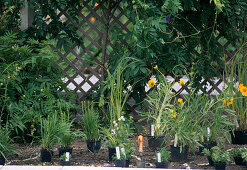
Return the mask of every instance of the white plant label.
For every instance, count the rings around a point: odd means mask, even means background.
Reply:
[[[207,137],[207,141],[209,141],[210,133],[210,129],[211,128],[207,127],[207,132],[208,136]]]
[[[126,159],[126,156],[125,149],[123,148],[121,148],[121,151],[125,157]]]
[[[70,153],[68,152],[67,151],[65,156],[66,156],[65,160],[66,162],[70,161],[69,158],[70,160],[69,156],[70,158]]]
[[[178,138],[177,140],[177,134],[175,134],[174,145],[174,147],[177,147],[177,142]]]
[[[236,117],[235,116],[235,120],[236,128],[239,128],[239,124]]]
[[[117,159],[120,159],[120,147],[118,145],[116,148],[116,155]]]
[[[159,152],[158,151],[157,156],[158,162],[161,162],[161,153]]]
[[[154,136],[154,125],[151,125],[151,136]]]

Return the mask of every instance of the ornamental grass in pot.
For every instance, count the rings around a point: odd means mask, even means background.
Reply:
[[[156,151],[156,160],[155,162],[156,168],[168,168],[169,160],[170,162],[171,154],[170,156],[171,152],[166,148],[161,148],[160,150]]]
[[[82,114],[83,112],[82,119],[82,128],[85,135],[86,140],[87,144],[88,151],[95,153],[99,152],[101,147],[100,132],[99,112],[95,107],[93,102],[91,103],[87,102],[82,102]]]
[[[78,135],[74,132],[71,130],[73,125],[73,119],[71,119],[68,109],[66,112],[63,112],[60,108],[60,120],[61,122],[64,126],[64,132],[59,134],[58,139],[58,144],[62,147],[58,148],[59,153],[59,157],[61,157],[64,153],[69,152],[72,157],[72,152],[73,148],[71,147],[74,140]]]
[[[55,110],[55,113],[51,115],[48,115],[47,118],[40,118],[40,128],[41,138],[40,140],[41,144],[41,148],[40,153],[41,151],[40,159],[41,157],[41,162],[51,162],[51,161],[53,154],[53,145],[58,142],[59,136],[61,136],[61,134],[68,133],[68,129],[64,123],[64,122],[61,121],[60,117]]]
[[[226,65],[230,66],[230,70],[226,68],[225,71],[225,76],[229,79],[223,79],[229,81],[226,81],[227,87],[226,91],[230,98],[225,102],[232,104],[232,108],[235,112],[236,116],[235,121],[235,128],[231,133],[232,143],[235,144],[247,144],[247,77],[247,68],[246,55],[242,54],[244,45],[246,45],[246,42],[234,55],[232,59],[226,63]]]
[[[149,147],[154,148],[160,148],[164,146],[165,146],[165,134],[168,129],[167,116],[168,113],[170,115],[171,106],[172,108],[171,102],[174,96],[172,92],[172,88],[174,84],[170,83],[166,78],[159,70],[156,66],[156,70],[162,75],[158,75],[156,84],[154,85],[150,82],[152,79],[149,81],[148,85],[154,89],[147,95],[146,104],[144,104],[148,106],[147,110],[149,111],[145,112],[141,112],[141,116],[143,117],[140,121],[147,120],[148,123],[152,122],[151,123],[151,134],[148,138],[148,143]]]

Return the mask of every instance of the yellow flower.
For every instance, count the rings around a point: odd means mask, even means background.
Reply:
[[[1,83],[1,87],[3,84],[4,83]]]
[[[242,92],[241,90],[243,96],[247,96],[247,87],[243,86],[242,88]]]
[[[244,86],[244,84],[240,84],[238,87],[238,88],[241,93]]]
[[[158,65],[154,65],[156,66],[152,68],[156,69],[158,68]]]
[[[7,77],[10,79],[10,76]]]
[[[179,107],[182,107],[183,103],[183,99],[181,98],[178,99]]]
[[[225,99],[224,98],[223,103],[228,106],[232,104],[233,104],[233,97],[227,97],[227,99]]]
[[[184,84],[184,80],[180,80],[179,82],[179,86],[185,85]]]
[[[24,99],[26,96],[27,95],[23,95]]]
[[[175,119],[177,117],[177,113],[175,113],[172,115]]]
[[[97,3],[95,3],[95,7],[96,7],[100,4]]]
[[[41,92],[45,91],[43,90],[45,89],[41,89]]]
[[[172,109],[170,109],[170,112],[173,113],[175,111]]]
[[[156,84],[154,80],[152,79],[151,78],[148,82],[148,84],[151,88],[155,86]]]

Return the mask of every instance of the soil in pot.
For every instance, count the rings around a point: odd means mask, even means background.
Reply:
[[[0,165],[5,165],[5,158],[2,156],[0,156]]]
[[[214,163],[215,170],[225,170],[226,166],[226,163]]]
[[[233,157],[236,165],[244,166],[247,164],[242,160],[244,159],[240,156],[235,156],[237,157]]]
[[[234,133],[234,135],[231,133],[232,144],[247,144],[247,130],[235,130]]]
[[[174,162],[186,161],[187,160],[188,150],[188,146],[183,147],[180,153],[180,147],[175,147],[172,145],[170,146],[171,154],[171,160]]]
[[[168,162],[155,162],[156,168],[168,168]]]
[[[70,166],[71,165],[71,161],[61,161],[60,159],[60,165],[63,166]]]
[[[111,161],[114,159],[112,158],[116,156],[116,148],[112,148],[108,147],[108,160]]]
[[[96,141],[94,140],[88,140],[86,141],[87,145],[88,151],[95,153],[98,153],[100,151],[101,145],[101,140]]]
[[[119,159],[115,160],[115,166],[118,167],[129,167],[129,163],[126,162],[128,161],[124,159],[122,160],[117,160]]]
[[[52,157],[53,153],[52,151],[44,150],[46,149],[41,149],[40,152],[41,152],[40,159],[41,157],[41,162],[51,162]]]
[[[161,148],[165,146],[164,137],[165,136],[152,137],[154,136],[148,136],[148,145],[149,147],[154,149],[159,148]]]
[[[72,157],[72,152],[73,148],[58,148],[59,153],[59,157],[60,157],[67,152],[69,152]]]
[[[200,144],[204,146],[199,146],[199,153],[202,153],[203,149],[205,148],[210,150],[212,147],[217,146],[217,142],[213,142],[206,144],[202,143]]]

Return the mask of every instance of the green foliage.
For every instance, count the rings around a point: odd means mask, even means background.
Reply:
[[[66,159],[66,153],[64,153],[60,158],[59,157],[60,161],[65,161]],[[69,154],[69,161],[71,161],[72,156],[73,155]]]
[[[156,152],[156,163],[158,160],[157,153],[159,152],[161,155],[161,162],[169,162],[171,157],[170,154],[172,153],[166,148],[161,148],[160,150]]]
[[[44,51],[43,48],[47,48],[48,44],[46,42],[40,43],[34,40],[25,41],[18,33],[12,33],[10,32],[0,37],[0,79],[0,102],[1,106],[0,115],[5,124],[9,120],[9,128],[11,128],[11,135],[21,140],[26,139],[30,136],[40,136],[39,127],[39,117],[46,117],[59,108],[58,103],[60,103],[63,110],[68,103],[72,107],[70,103],[65,101],[66,96],[62,94],[61,90],[66,88],[62,80],[63,76],[61,72],[55,65],[56,60],[51,53],[47,53],[49,50]],[[67,91],[68,96],[72,97],[73,95]]]
[[[227,163],[231,161],[229,152],[227,151],[225,151],[225,152],[220,149],[220,148],[216,146],[212,148],[210,149],[212,150],[205,149],[204,148],[203,153],[207,156],[211,157],[214,162],[219,163]]]
[[[11,143],[13,142],[11,138],[10,137],[10,132],[8,128],[8,126],[4,127],[1,124],[0,126],[0,156],[4,156],[2,157],[6,158],[5,155],[5,154],[10,152],[14,152],[13,147],[12,149]]]
[[[242,153],[246,153],[247,151],[247,149],[245,148],[232,148],[234,149],[230,150],[230,155],[233,157],[237,157],[242,155]]]
[[[84,132],[86,136],[86,140],[93,140],[97,141],[100,137],[100,130],[99,115],[99,111],[96,109],[95,108],[94,103],[89,104],[91,103],[82,102],[82,114],[83,112],[82,119],[82,126],[83,132]]]

